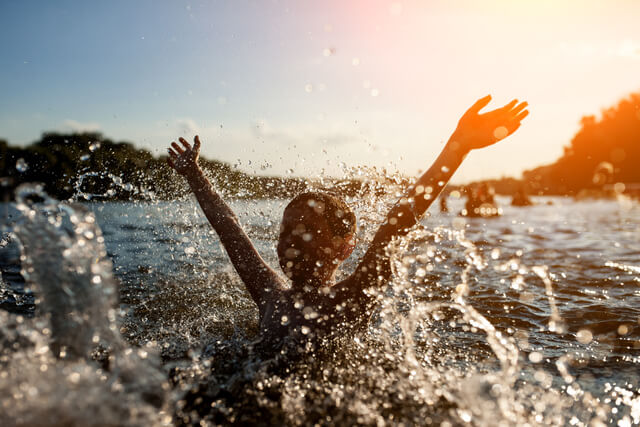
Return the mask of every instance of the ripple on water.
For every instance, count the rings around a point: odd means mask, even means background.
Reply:
[[[471,223],[464,233],[451,227],[452,217],[432,217],[394,252],[396,277],[365,333],[328,342],[303,359],[261,358],[251,344],[256,335],[257,311],[193,204],[182,203],[177,210],[167,203],[91,205],[104,236],[111,257],[113,277],[103,276],[102,290],[119,283],[121,312],[109,310],[112,304],[100,298],[76,300],[75,314],[93,313],[85,324],[101,331],[98,341],[111,356],[68,359],[52,351],[53,328],[48,318],[21,319],[0,311],[0,373],[0,392],[9,397],[0,403],[2,419],[88,425],[96,420],[117,425],[172,424],[204,418],[213,423],[270,422],[284,424],[418,424],[439,423],[493,425],[500,421],[512,425],[558,425],[599,421],[611,424],[626,416],[632,419],[638,396],[638,323],[637,267],[630,257],[638,243],[605,220],[617,206],[605,203],[588,206],[601,214],[591,235],[584,225],[594,213],[575,215],[577,207],[562,200],[554,205],[515,210],[505,208],[503,217]],[[277,267],[273,247],[282,206],[280,200],[256,203],[267,216],[252,212],[249,203],[242,206],[250,214],[241,216],[268,262]],[[84,261],[104,267],[92,251],[84,250],[72,264],[43,264],[48,275],[33,276],[36,291],[46,283],[41,277],[65,279],[47,282],[54,286],[66,280],[83,288],[93,281],[74,281]],[[550,291],[567,330],[561,333],[550,332]],[[74,246],[78,234],[50,234],[46,244]],[[359,204],[360,218],[375,218],[381,208],[378,200]],[[537,266],[547,266],[548,284],[533,269]],[[374,227],[364,227],[359,238],[369,240]],[[557,216],[565,221],[560,227],[550,226],[548,220]],[[628,210],[626,220],[640,222],[640,215]],[[595,233],[618,246],[593,241]],[[41,237],[45,223],[29,229]],[[605,265],[604,258],[620,265]]]

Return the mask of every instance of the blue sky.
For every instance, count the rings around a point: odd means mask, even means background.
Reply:
[[[456,124],[458,117],[477,98],[491,92],[497,105],[516,97],[530,101],[531,115],[514,137],[482,152],[472,154],[456,177],[457,181],[514,174],[557,158],[578,128],[581,115],[596,114],[640,86],[640,2],[631,0],[589,0],[381,1],[244,1],[2,1],[0,7],[0,137],[21,145],[35,141],[43,131],[98,130],[115,140],[128,140],[159,155],[173,138],[200,133],[204,142],[203,154],[238,164],[250,172],[315,176],[321,173],[340,174],[342,161],[349,166],[365,165],[389,167],[411,175],[429,166]]]

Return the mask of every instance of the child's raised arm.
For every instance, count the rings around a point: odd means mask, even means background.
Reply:
[[[500,108],[481,114],[480,110],[490,102],[492,96],[487,96],[477,101],[461,118],[457,127],[439,156],[431,166],[393,207],[377,232],[370,247],[352,276],[347,279],[349,286],[361,289],[380,283],[386,283],[391,275],[389,260],[385,253],[385,248],[394,236],[405,235],[412,226],[416,224],[440,193],[470,151],[491,145],[515,132],[528,114],[526,102],[519,103],[515,100]]]
[[[232,210],[214,190],[209,181],[197,163],[201,143],[199,136],[195,136],[193,148],[183,137],[179,139],[183,147],[173,141],[169,150],[168,164],[186,178],[200,205],[205,215],[219,236],[236,270],[245,284],[261,313],[269,294],[273,295],[280,283],[279,277],[263,260],[240,225],[237,218]]]

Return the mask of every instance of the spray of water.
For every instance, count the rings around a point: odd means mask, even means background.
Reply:
[[[321,342],[316,351],[294,361],[281,354],[267,359],[254,353],[256,312],[245,290],[220,253],[213,272],[202,267],[208,261],[198,253],[212,237],[207,229],[188,225],[196,205],[137,204],[130,207],[148,212],[145,216],[176,214],[170,241],[168,257],[174,266],[173,280],[139,284],[118,282],[95,214],[83,205],[52,200],[36,186],[25,186],[17,194],[20,219],[11,231],[11,238],[20,243],[22,274],[37,296],[37,314],[32,318],[0,312],[0,394],[0,417],[11,425],[148,425],[258,423],[297,425],[361,424],[366,425],[602,425],[617,420],[631,423],[640,421],[640,401],[633,390],[610,388],[621,401],[615,408],[579,385],[573,372],[576,358],[569,354],[545,361],[540,347],[528,341],[526,331],[499,327],[474,305],[473,293],[489,282],[497,290],[523,296],[542,280],[549,313],[546,329],[560,335],[565,328],[555,300],[552,275],[546,266],[527,267],[517,255],[502,262],[498,248],[483,248],[465,236],[466,221],[430,230],[420,226],[388,247],[394,273],[394,280],[380,294],[379,304],[365,331]],[[369,241],[381,216],[405,181],[384,171],[358,169],[349,173],[365,180],[360,194],[352,201],[360,218],[358,239]],[[267,212],[263,228],[251,229],[273,249],[277,233],[277,215]],[[76,200],[94,200],[97,195],[82,193],[83,183],[78,179]],[[265,216],[263,208],[249,208],[241,218]],[[345,275],[356,265],[357,252],[344,268]],[[142,267],[137,277],[143,277],[151,269]],[[126,311],[117,310],[118,294]],[[108,176],[116,186],[127,184]],[[613,414],[622,406],[626,413]]]
[[[13,237],[21,243],[22,276],[37,296],[38,315],[32,319],[2,314],[3,368],[0,378],[0,391],[4,396],[0,410],[5,425],[143,425],[149,422],[166,423],[172,418],[164,411],[167,387],[165,375],[161,373],[153,347],[134,349],[127,346],[119,336],[116,318],[117,285],[112,273],[111,261],[107,258],[102,234],[92,213],[82,206],[57,202],[46,195],[38,185],[23,185],[17,189],[17,207],[22,214],[13,231]]]

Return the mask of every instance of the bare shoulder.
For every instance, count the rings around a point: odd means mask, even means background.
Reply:
[[[275,270],[265,265],[262,269],[262,274],[256,274],[247,278],[243,278],[245,285],[250,292],[253,298],[260,309],[261,310],[268,304],[278,300],[286,289],[285,281],[279,276]]]
[[[331,288],[331,292],[336,304],[340,303],[357,304],[364,303],[370,299],[370,283],[359,274],[354,273],[345,279],[335,284]]]
[[[369,286],[368,282],[359,280],[359,276],[352,275],[342,281],[337,283],[331,287],[333,299],[332,300],[338,319],[348,322],[358,322],[368,317],[376,300],[376,289]]]

